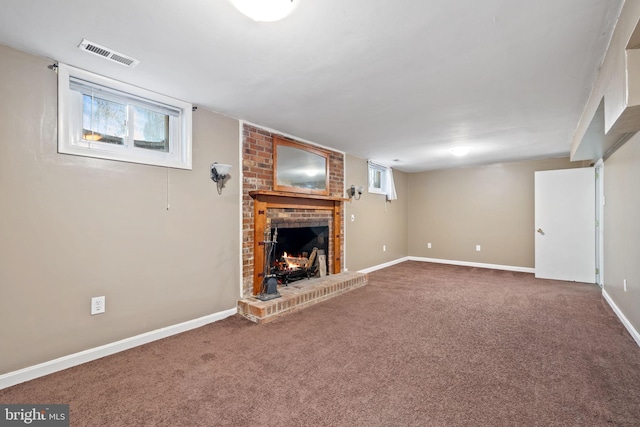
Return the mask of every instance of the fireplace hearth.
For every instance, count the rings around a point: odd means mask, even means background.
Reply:
[[[280,291],[281,297],[267,301],[262,301],[254,297],[248,297],[238,301],[238,313],[251,321],[262,324],[273,321],[283,316],[340,295],[368,284],[368,274],[352,272],[348,271],[312,280],[299,281],[288,286],[281,287]]]

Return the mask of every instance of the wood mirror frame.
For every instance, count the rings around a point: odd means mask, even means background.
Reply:
[[[329,153],[324,150],[274,136],[274,190],[279,191],[308,194],[329,195]]]

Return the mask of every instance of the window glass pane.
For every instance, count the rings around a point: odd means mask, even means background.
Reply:
[[[119,103],[84,94],[83,97],[83,138],[84,140],[123,145],[126,132],[127,106]]]
[[[373,173],[373,187],[377,188],[381,188],[381,171],[379,170],[374,170]]]
[[[141,148],[165,152],[169,152],[169,116],[158,112],[142,108],[138,106],[134,106],[134,147]]]

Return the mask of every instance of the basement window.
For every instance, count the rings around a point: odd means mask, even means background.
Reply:
[[[386,194],[386,167],[369,161],[368,164],[368,189],[369,193]]]
[[[368,163],[368,181],[369,193],[384,194],[387,201],[392,201],[398,199],[395,187],[392,168],[381,165],[369,160]]]
[[[192,111],[191,104],[59,63],[58,75],[58,153],[68,154],[137,163],[184,169],[192,169],[191,115]]]

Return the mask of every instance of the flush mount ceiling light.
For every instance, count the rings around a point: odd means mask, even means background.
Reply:
[[[455,147],[449,150],[453,155],[458,156],[463,156],[469,153],[470,149],[469,147],[465,146],[461,146],[459,147]]]
[[[233,5],[242,13],[247,16],[256,21],[265,22],[271,22],[281,20],[290,14],[297,6],[300,0],[230,0]]]

